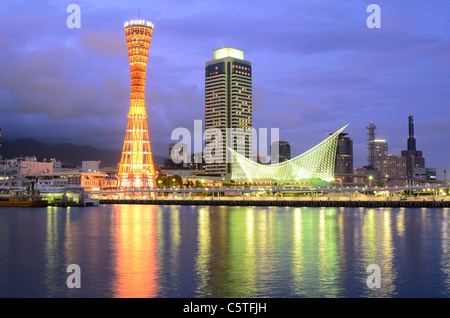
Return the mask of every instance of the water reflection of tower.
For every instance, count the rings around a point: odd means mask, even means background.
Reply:
[[[148,132],[147,119],[145,104],[145,82],[147,63],[151,39],[152,38],[153,26],[151,22],[143,20],[133,20],[125,23],[125,30],[129,56],[131,79],[131,89],[130,108],[128,118],[128,122],[118,176],[118,188],[151,188],[155,187],[155,174]]]
[[[157,238],[160,237],[159,244],[164,244],[162,237],[158,235],[157,206],[130,205],[119,205],[111,209],[114,221],[115,234],[112,245],[114,254],[114,261],[111,262],[114,273],[114,279],[115,285],[113,289],[114,297],[119,298],[153,298],[157,296],[159,291],[159,273],[161,272],[158,264],[161,262],[158,252],[158,243]]]

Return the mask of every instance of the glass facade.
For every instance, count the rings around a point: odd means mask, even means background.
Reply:
[[[224,74],[224,64],[226,63],[221,63],[210,65],[205,67],[205,77],[213,76],[215,75]]]

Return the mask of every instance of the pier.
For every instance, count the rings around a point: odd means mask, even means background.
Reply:
[[[366,201],[332,200],[247,200],[217,200],[205,199],[201,200],[195,199],[191,200],[175,199],[166,200],[162,199],[101,199],[99,204],[139,204],[162,205],[172,205],[223,206],[277,206],[300,207],[360,207],[373,208],[377,207],[416,208],[450,208],[450,201],[392,201]]]
[[[226,187],[218,188],[175,188],[165,189],[159,188],[142,190],[112,190],[91,192],[91,196],[99,198],[99,204],[143,204],[166,205],[185,205],[236,206],[282,206],[305,207],[401,207],[408,208],[431,207],[441,208],[450,206],[450,198],[446,193],[448,185],[437,185],[425,187],[421,186],[367,187],[320,187],[316,188],[306,187]],[[416,192],[420,192],[427,195],[411,195]]]

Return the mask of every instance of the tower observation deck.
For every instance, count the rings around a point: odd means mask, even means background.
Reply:
[[[145,103],[145,83],[147,64],[149,51],[153,30],[153,24],[149,21],[138,19],[140,20],[132,20],[125,23],[125,31],[129,57],[131,81],[131,85],[130,108],[128,117],[128,121],[119,169],[117,188],[153,188],[156,186],[155,179],[155,173],[148,131],[147,119]]]

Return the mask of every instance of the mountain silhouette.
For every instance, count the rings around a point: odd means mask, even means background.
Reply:
[[[100,149],[85,145],[76,145],[68,143],[62,143],[53,145],[49,145],[32,139],[19,139],[15,141],[10,141],[4,140],[0,149],[0,153],[4,159],[11,159],[16,157],[35,156],[39,162],[45,160],[49,161],[53,158],[66,164],[73,166],[81,166],[82,161],[101,161],[101,167],[116,167],[121,157],[121,151],[117,150],[110,150]]]
[[[35,156],[38,161],[50,161],[50,159],[54,158],[67,166],[76,167],[81,167],[82,161],[101,161],[100,167],[117,167],[121,157],[121,150],[101,149],[86,145],[77,145],[69,143],[63,143],[52,145],[46,144],[33,139],[23,138],[13,141],[3,140],[0,150],[0,155],[2,155],[3,159],[11,159],[16,157]],[[163,164],[164,158],[153,155],[154,164]]]

